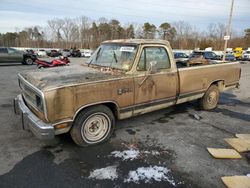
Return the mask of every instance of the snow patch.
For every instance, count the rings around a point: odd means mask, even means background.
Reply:
[[[176,186],[176,184],[172,177],[169,174],[170,170],[164,167],[158,166],[153,166],[148,167],[142,167],[136,168],[138,169],[134,171],[130,171],[127,179],[124,180],[124,182],[130,182],[139,183],[139,181],[143,181],[146,183],[150,183],[152,180],[157,181],[168,181],[171,185]]]
[[[111,152],[111,156],[118,158],[122,158],[122,160],[133,160],[139,157],[140,153],[140,151],[138,150],[131,149],[129,150],[119,151],[115,151]]]
[[[98,169],[97,169],[91,172],[89,178],[91,178],[101,180],[105,179],[116,180],[114,179],[118,178],[117,167],[115,166],[109,166],[104,168]]]
[[[160,155],[160,152],[155,150],[151,150],[153,151],[143,151],[142,153],[146,154],[150,154],[154,156]]]
[[[141,151],[134,149],[128,149],[130,150],[119,151],[115,151],[111,152],[111,155],[109,156],[112,156],[116,158],[121,158],[123,161],[127,160],[131,160],[131,161],[136,159],[140,157],[141,156],[143,156],[143,154],[156,156],[161,154],[160,153],[160,152],[155,150],[149,151]]]

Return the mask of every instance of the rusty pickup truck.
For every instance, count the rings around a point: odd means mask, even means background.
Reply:
[[[23,128],[32,131],[39,139],[51,139],[56,135],[70,132],[71,136],[75,143],[81,146],[85,146],[97,144],[108,140],[114,130],[116,120],[124,119],[189,101],[198,100],[201,108],[205,110],[213,109],[217,106],[220,92],[229,89],[238,87],[241,73],[240,65],[236,62],[211,64],[192,66],[177,68],[170,45],[167,41],[160,40],[130,39],[128,40],[115,40],[103,42],[100,46],[89,59],[88,61],[80,65],[73,65],[66,67],[62,67],[25,72],[18,75],[19,85],[22,93],[14,99],[14,107],[15,113],[21,115]]]

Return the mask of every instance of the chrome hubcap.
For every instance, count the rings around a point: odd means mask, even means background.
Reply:
[[[82,136],[82,137],[86,142],[90,143],[102,141],[107,135],[107,134],[110,130],[111,121],[107,115],[103,113],[97,113],[92,115],[88,118],[87,118],[83,124],[81,132]]]

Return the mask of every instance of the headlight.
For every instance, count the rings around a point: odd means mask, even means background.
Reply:
[[[37,108],[41,110],[42,112],[43,110],[43,103],[41,97],[36,95],[36,104]]]
[[[43,112],[44,110],[43,101],[41,96],[31,88],[21,81],[19,81],[20,89],[21,87],[23,98],[24,96],[25,101],[33,107]]]

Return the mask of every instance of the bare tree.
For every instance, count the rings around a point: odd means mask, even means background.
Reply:
[[[129,39],[135,38],[135,29],[133,24],[129,24],[129,26],[125,27],[125,29],[124,38]]]
[[[64,18],[63,20],[63,24],[61,29],[65,38],[66,43],[69,43],[70,41],[71,36],[73,28],[77,27],[76,26],[75,21],[73,19],[69,18]]]
[[[125,38],[148,38],[152,39],[158,37],[169,41],[174,48],[184,49],[188,49],[212,47],[217,50],[222,50],[224,41],[223,37],[225,33],[225,25],[220,23],[213,23],[209,24],[206,30],[201,31],[188,23],[183,21],[179,21],[171,24],[167,22],[163,23],[156,29],[155,25],[148,22],[144,23],[144,25],[135,23],[131,24],[131,23],[123,25],[116,19],[109,20],[103,17],[95,21],[85,16],[83,16],[76,18],[55,18],[47,21],[47,27],[34,26],[26,28],[22,30],[18,29],[14,32],[9,32],[4,34],[0,34],[0,45],[12,46],[35,47],[47,47],[68,48],[72,47],[89,48],[96,48],[101,42],[105,40]],[[246,32],[245,38],[233,31],[231,34],[231,39],[229,43],[230,47],[249,47],[249,28]],[[159,35],[155,35],[157,31]]]
[[[61,30],[64,24],[64,21],[61,19],[55,19],[51,20],[48,20],[48,25],[51,31],[52,36],[52,40],[53,40],[59,44],[57,45],[60,45],[60,41],[62,40]]]
[[[181,21],[173,23],[174,27],[175,27],[177,36],[178,44],[179,48],[184,49],[186,49],[188,45],[188,38],[191,36],[192,32],[192,26],[189,24],[183,21]]]
[[[135,38],[143,38],[144,33],[143,32],[143,25],[139,24],[134,24],[135,34]]]
[[[104,17],[100,17],[97,22],[99,24],[100,24],[103,23],[101,24],[108,23],[108,19],[107,19]]]
[[[223,37],[225,34],[226,28],[224,24],[219,23],[215,24],[216,23],[210,23],[208,26],[207,32],[208,31],[207,37],[211,40],[213,44],[211,45],[215,48],[213,49],[219,49],[223,48]]]
[[[91,35],[90,28],[91,27],[90,18],[89,18],[85,16],[81,16],[78,21],[79,21],[79,28],[80,44],[81,48],[89,48],[91,39]]]

